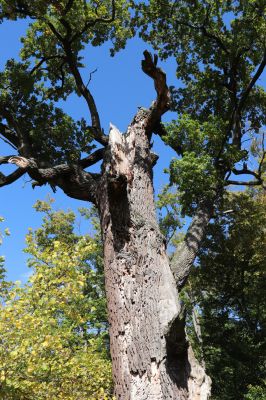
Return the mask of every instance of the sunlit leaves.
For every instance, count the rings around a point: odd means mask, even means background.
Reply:
[[[186,151],[181,159],[172,161],[170,165],[170,171],[173,182],[178,183],[180,194],[180,198],[185,207],[188,207],[187,213],[189,213],[189,205],[196,206],[201,198],[209,192],[211,194],[216,181],[215,172],[210,159],[209,155],[202,156],[198,156],[193,152],[187,153]]]
[[[182,226],[182,222],[180,218],[180,212],[179,199],[178,192],[167,186],[162,190],[162,192],[158,194],[158,199],[156,204],[157,206],[159,219],[159,223],[161,231],[165,237],[167,244],[172,243],[175,238],[176,230]]]
[[[137,7],[139,17],[143,16],[143,34],[145,38],[160,49],[160,55],[165,58],[174,55],[177,59],[177,73],[180,78],[186,80],[197,72],[204,70],[206,65],[213,72],[219,68],[223,68],[229,62],[228,53],[235,57],[241,49],[243,53],[243,67],[248,56],[250,65],[259,63],[263,52],[265,25],[265,3],[252,1],[197,1],[183,0],[178,2],[172,1],[152,1],[148,2],[141,2]],[[243,73],[247,70],[244,66]]]
[[[263,386],[251,386],[250,384],[248,392],[245,396],[244,399],[247,400],[264,400],[265,398],[265,385]]]
[[[61,82],[63,87],[60,90],[60,84],[57,88],[57,94],[64,94],[65,87],[69,78],[69,67],[66,61],[62,41],[67,40],[70,44],[76,61],[81,66],[81,56],[77,53],[83,49],[85,44],[89,43],[94,46],[98,46],[107,41],[112,41],[111,47],[113,52],[118,50],[124,47],[127,39],[131,37],[134,33],[134,28],[130,26],[130,3],[124,0],[85,1],[81,0],[71,1],[41,1],[33,3],[25,0],[23,3],[24,7],[20,6],[21,2],[14,2],[8,6],[3,1],[4,16],[11,19],[13,14],[21,18],[29,17],[33,20],[30,25],[26,37],[22,39],[23,43],[23,47],[21,53],[23,59],[35,59],[37,65],[42,59],[46,59],[42,69],[44,76],[49,77],[51,84],[54,85]],[[73,85],[72,90],[76,89]]]
[[[168,135],[164,137],[164,140],[177,150],[182,157],[173,159],[170,164],[170,181],[178,185],[179,195],[179,199],[183,207],[183,212],[191,214],[192,210],[204,196],[211,196],[215,190],[215,186],[219,178],[214,165],[216,156],[222,146],[224,125],[223,121],[217,117],[210,116],[205,122],[201,122],[184,113],[177,121],[173,121],[166,126]],[[230,154],[231,148],[227,154],[228,158],[228,165],[236,163],[235,155]]]
[[[106,314],[101,265],[95,265],[94,261],[99,245],[89,236],[78,235],[74,232],[75,218],[74,213],[53,212],[49,203],[40,201],[35,205],[38,211],[44,212],[46,216],[42,227],[29,233],[27,237],[27,252],[31,255],[30,264],[33,271],[28,283],[22,288],[18,282],[4,296],[4,303],[0,311],[0,328],[1,338],[0,343],[1,395],[6,399],[40,399],[89,400],[111,399],[111,370],[106,339]]]
[[[3,0],[0,4],[1,19],[16,19],[23,18],[30,21],[26,36],[21,39],[23,45],[21,51],[22,63],[10,60],[0,78],[1,97],[0,101],[16,120],[16,124],[28,139],[28,151],[34,159],[41,161],[39,167],[49,167],[61,163],[76,163],[82,152],[90,153],[92,149],[92,135],[93,130],[84,119],[75,121],[54,104],[61,100],[65,100],[70,94],[74,93],[80,96],[86,91],[86,83],[81,83],[82,79],[77,77],[82,66],[83,50],[86,44],[98,46],[108,41],[113,52],[117,51],[125,46],[126,40],[134,34],[134,29],[129,25],[130,15],[130,3],[124,0],[86,1],[81,0],[69,1],[18,1],[14,0],[10,2]],[[91,112],[93,100],[87,100]],[[0,116],[3,120],[6,116],[0,112]]]
[[[0,255],[0,304],[2,301],[2,296],[4,296],[6,292],[7,292],[11,285],[11,283],[6,281],[5,278],[6,271],[4,267],[5,259],[6,258],[2,255]],[[2,225],[0,228],[0,246],[1,246],[5,237],[10,235],[10,232],[8,228],[2,228]],[[0,218],[0,224],[4,222],[4,219],[1,215]]]

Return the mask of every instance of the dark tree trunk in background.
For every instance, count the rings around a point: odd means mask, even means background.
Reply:
[[[210,381],[203,369],[197,362],[186,340],[184,325],[181,314],[181,308],[175,279],[169,265],[164,238],[160,232],[156,217],[152,176],[153,159],[147,135],[147,119],[144,110],[140,110],[129,127],[126,135],[122,136],[115,127],[111,127],[109,143],[109,150],[105,159],[102,180],[98,195],[98,200],[104,244],[105,276],[110,330],[110,338],[116,398],[120,400],[163,400],[180,399],[207,400],[210,388]]]

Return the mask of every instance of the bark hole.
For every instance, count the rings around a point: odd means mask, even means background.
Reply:
[[[109,177],[108,184],[108,195],[110,207],[111,227],[114,240],[114,249],[117,253],[124,247],[125,243],[129,241],[130,236],[129,232],[130,222],[130,215],[129,204],[128,200],[127,187],[128,183],[126,177],[121,175],[116,178],[112,177]]]
[[[172,324],[166,337],[166,351],[167,355],[166,360],[166,368],[169,375],[173,382],[181,389],[188,390],[188,377],[190,376],[191,368],[188,359],[188,343],[186,339],[185,328],[185,318],[179,318],[176,318]]]

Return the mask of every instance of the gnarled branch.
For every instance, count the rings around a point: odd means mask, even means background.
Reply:
[[[22,169],[26,169],[30,167],[31,165],[31,164],[30,160],[25,158],[26,157],[17,156],[13,156],[9,158],[8,162],[16,165],[20,168]]]
[[[84,158],[79,161],[79,165],[83,167],[81,168],[86,168],[92,165],[93,165],[99,161],[103,159],[104,153],[105,148],[102,148],[95,151],[95,152]]]
[[[84,98],[89,108],[92,122],[93,134],[95,140],[105,146],[108,144],[108,137],[103,134],[101,127],[100,120],[97,108],[93,97],[90,91],[84,83],[78,68],[75,56],[72,50],[71,46],[68,41],[63,41],[63,45],[66,55],[67,61],[76,83],[78,89],[80,93]]]
[[[166,74],[161,68],[157,67],[158,58],[157,54],[152,57],[151,53],[146,50],[145,49],[144,53],[144,60],[142,60],[142,69],[144,73],[153,79],[156,92],[157,92],[157,98],[155,102],[152,106],[152,110],[157,117],[158,118],[167,111],[170,107],[170,103],[171,99],[169,89],[167,85],[166,78]]]
[[[0,164],[12,163],[18,166],[19,169],[7,177],[2,174],[0,175],[0,179],[2,186],[11,183],[27,172],[34,181],[34,186],[40,186],[48,183],[54,188],[57,186],[61,188],[67,195],[74,198],[91,202],[95,204],[97,203],[97,197],[96,197],[98,181],[98,174],[91,174],[83,170],[83,168],[79,165],[72,165],[62,164],[47,168],[39,168],[36,161],[33,159],[29,159],[19,156],[5,156],[0,158]],[[92,158],[96,159],[98,153],[92,157],[90,161],[92,164]]]
[[[170,104],[171,98],[169,89],[167,85],[165,72],[157,66],[158,56],[156,55],[152,56],[146,49],[143,54],[144,54],[144,59],[141,63],[143,72],[147,75],[153,79],[155,88],[157,94],[157,98],[152,104],[147,113],[146,126],[148,137],[151,135],[152,131],[156,130],[161,121],[161,117],[164,113],[170,109]]]
[[[17,170],[12,173],[8,175],[7,176],[2,173],[0,173],[0,187],[11,184],[12,183],[19,179],[20,177],[24,175],[26,171],[24,169],[20,168],[17,169]]]
[[[71,45],[72,40],[73,42],[73,36],[71,39],[72,30],[70,24],[63,18],[61,18],[60,21],[66,30],[66,36],[64,37],[62,36],[51,22],[47,22],[48,25],[53,33],[59,41],[66,55],[65,59],[70,69],[75,81],[78,90],[85,100],[88,106],[90,112],[92,124],[92,130],[94,138],[97,141],[101,144],[105,146],[108,144],[108,138],[103,132],[101,127],[100,120],[97,108],[93,97],[89,89],[84,83],[78,67],[77,62],[76,56],[73,51]]]

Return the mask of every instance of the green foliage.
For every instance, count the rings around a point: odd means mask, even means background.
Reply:
[[[27,37],[23,40],[24,46],[22,53],[22,57],[32,57],[32,50],[35,49],[35,56],[38,58],[51,55],[62,55],[61,49],[59,48],[57,43],[58,39],[51,29],[51,23],[59,34],[63,36],[71,31],[73,39],[72,42],[76,54],[88,43],[94,46],[98,46],[109,40],[113,41],[113,51],[117,50],[124,47],[127,38],[132,36],[133,30],[129,25],[129,4],[123,0],[113,2],[109,0],[99,1],[86,1],[81,0],[73,2],[70,12],[65,12],[68,1],[43,1],[42,5],[44,9],[40,10],[34,5],[32,8],[33,13],[38,21],[32,24],[28,32]],[[59,65],[51,63],[55,71]],[[115,18],[113,18],[114,11],[113,4],[115,5]],[[61,23],[63,17],[67,22]],[[30,6],[31,2],[29,2],[29,15],[30,13]]]
[[[259,81],[255,83],[251,91],[247,91],[256,72],[265,56],[265,14],[266,6],[265,1],[203,1],[183,0],[179,1],[161,0],[150,0],[149,2],[141,1],[135,5],[135,23],[140,27],[140,36],[158,50],[160,57],[166,59],[173,56],[176,60],[176,75],[181,84],[179,88],[172,88],[172,109],[177,112],[179,118],[166,126],[165,142],[174,148],[181,157],[171,163],[170,170],[171,181],[178,185],[183,212],[191,215],[194,207],[201,199],[209,196],[222,185],[227,172],[237,166],[241,168],[247,161],[251,163],[253,159],[248,157],[247,146],[241,151],[239,142],[234,138],[240,134],[244,143],[252,139],[261,159],[263,152],[261,144],[262,130],[266,123],[266,93]]]
[[[101,135],[101,129],[93,99],[81,74],[83,51],[86,45],[99,46],[106,42],[110,43],[112,53],[124,47],[127,39],[132,37],[138,28],[140,36],[154,47],[162,58],[174,57],[177,63],[176,76],[183,83],[178,89],[172,88],[173,99],[172,107],[178,114],[178,119],[166,126],[165,142],[173,147],[182,158],[172,161],[170,168],[171,183],[178,184],[183,214],[192,215],[196,205],[204,197],[213,197],[215,191],[223,186],[225,177],[234,167],[248,161],[248,153],[233,141],[239,128],[245,141],[247,133],[252,141],[251,155],[254,151],[261,157],[261,130],[266,122],[266,91],[256,83],[246,97],[245,94],[261,61],[265,45],[265,1],[185,1],[155,0],[134,2],[123,0],[85,1],[81,0],[21,1],[14,0],[10,1],[2,0],[0,4],[0,16],[2,20],[28,18],[30,22],[26,35],[22,39],[21,62],[9,61],[0,77],[0,113],[2,118],[6,118],[1,106],[15,114],[16,123],[28,138],[31,158],[39,161],[41,167],[49,167],[59,163],[75,164],[83,152],[89,154],[93,148],[93,134]],[[84,119],[76,122],[55,105],[58,100],[65,100],[72,93],[84,96],[93,119],[90,127]]]
[[[256,386],[250,386],[248,392],[244,397],[245,400],[265,400],[266,398],[266,387]]]
[[[198,202],[202,197],[204,195],[212,194],[216,180],[215,171],[212,165],[210,158],[207,154],[200,157],[193,152],[189,153],[185,152],[182,159],[178,160],[173,160],[170,165],[171,181],[178,184],[180,195],[180,199],[183,205],[183,211],[191,215],[193,207],[197,206]]]
[[[35,84],[35,81],[29,70],[29,63],[22,64],[13,60],[8,60],[5,71],[0,73],[0,112],[2,106],[11,110],[16,109],[16,122],[22,132],[27,132],[33,153],[35,154],[36,158],[42,160],[43,166],[51,166],[63,162],[73,162],[80,158],[80,153],[86,150],[89,154],[92,149],[90,132],[84,120],[82,119],[76,122],[69,116],[42,95],[41,87]],[[38,72],[37,76],[41,76]]]
[[[210,109],[215,110],[219,109],[222,115],[227,112],[227,105],[230,100],[230,94],[223,81],[225,69],[229,69],[232,62],[238,57],[240,62],[238,82],[240,83],[239,91],[246,87],[256,66],[260,62],[264,51],[265,37],[265,1],[259,1],[204,1],[182,0],[178,2],[163,0],[152,0],[148,2],[141,2],[136,6],[139,23],[142,27],[142,36],[159,50],[160,57],[167,58],[174,55],[177,62],[177,77],[183,81],[187,86],[179,91],[187,101],[182,108],[189,107],[192,112],[204,114],[204,109],[209,114]],[[193,93],[197,96],[189,99],[188,95]],[[265,97],[265,91],[260,92]],[[219,102],[227,99],[226,103]]]
[[[209,227],[206,239],[203,244],[197,263],[189,280],[189,286],[186,290],[193,295],[194,302],[200,310],[199,317],[201,325],[202,341],[200,345],[205,362],[213,383],[212,387],[213,399],[222,400],[250,398],[263,399],[265,394],[263,379],[265,372],[265,327],[266,307],[264,294],[266,289],[264,280],[266,244],[265,239],[265,225],[266,221],[265,204],[265,196],[257,192],[232,193],[225,202],[223,210],[234,210],[227,214],[220,213]],[[248,389],[248,384],[257,387]]]
[[[159,221],[160,229],[166,239],[167,244],[173,244],[176,239],[176,230],[181,228],[183,224],[180,218],[180,208],[178,204],[178,197],[177,192],[166,186],[163,190],[158,196],[158,199],[156,203],[158,212]]]
[[[169,169],[171,181],[178,189],[177,194],[166,189],[159,199],[158,206],[162,210],[168,207],[168,214],[161,211],[160,222],[168,241],[172,239],[179,222],[178,212],[192,216],[201,199],[213,199],[225,184],[225,177],[237,166],[241,169],[250,159],[235,138],[241,129],[242,140],[252,139],[251,156],[262,158],[261,132],[266,123],[266,91],[256,83],[247,96],[247,90],[258,68],[265,50],[265,0],[215,0],[155,0],[134,2],[123,0],[74,0],[22,0],[0,0],[0,20],[30,19],[27,35],[22,38],[21,63],[10,59],[0,77],[0,117],[18,136],[7,133],[19,150],[16,139],[23,145],[23,155],[38,161],[38,167],[48,167],[61,163],[76,164],[82,153],[91,154],[93,135],[102,133],[93,99],[79,72],[82,67],[82,54],[87,44],[98,46],[111,41],[111,54],[125,46],[126,40],[134,35],[137,27],[141,37],[157,49],[161,58],[175,57],[177,64],[176,75],[182,84],[179,89],[172,88],[172,109],[178,113],[178,119],[167,125],[164,140],[175,149],[180,157],[173,160]],[[29,284],[22,288],[16,284],[6,295],[0,318],[2,339],[2,388],[5,398],[46,398],[81,399],[102,397],[100,387],[110,393],[110,365],[103,350],[106,338],[106,317],[101,252],[95,241],[90,237],[75,234],[73,213],[53,212],[48,204],[39,201],[35,209],[46,213],[43,226],[27,236],[28,253],[32,255],[30,265],[34,271]],[[261,210],[261,199],[243,193],[224,201],[226,206],[235,210],[233,215],[219,216],[211,227],[190,282],[194,300],[201,310],[203,340],[202,349],[214,383],[214,398],[221,400],[260,395],[262,374],[262,339],[265,307],[258,299],[265,290],[261,277],[265,249],[261,239],[265,216]],[[90,109],[92,126],[82,119],[76,122],[55,105],[58,100],[66,100],[70,94],[83,95]],[[248,393],[247,384],[252,385]],[[177,199],[182,206],[176,206]]]
[[[34,59],[37,64],[45,58],[45,67],[42,71],[42,79],[45,81],[49,80],[53,89],[48,88],[47,94],[50,98],[54,95],[57,100],[60,96],[65,96],[76,89],[71,76],[69,66],[65,61],[65,52],[61,45],[59,45],[60,37],[70,40],[74,58],[78,66],[82,66],[81,62],[82,58],[78,53],[84,49],[84,45],[89,43],[93,46],[99,46],[107,41],[111,41],[112,45],[112,53],[124,47],[127,39],[134,34],[134,30],[129,23],[130,18],[129,3],[124,0],[85,1],[81,0],[70,2],[66,0],[58,1],[57,0],[32,2],[26,0],[22,2],[18,1],[6,1],[4,0],[0,2],[0,14],[3,19],[13,19],[30,17],[32,21],[29,27],[26,37],[22,38],[23,47],[21,51],[21,56],[23,60]]]
[[[27,137],[27,156],[39,161],[39,167],[49,167],[62,163],[72,164],[79,160],[82,152],[89,154],[94,147],[92,143],[92,129],[83,118],[76,121],[55,105],[60,100],[65,100],[71,94],[75,93],[80,96],[81,85],[78,85],[73,73],[73,68],[79,76],[79,68],[83,67],[81,51],[88,42],[93,46],[98,46],[107,41],[111,42],[112,52],[124,47],[127,38],[131,37],[135,31],[129,25],[130,10],[128,2],[124,0],[86,1],[55,1],[9,1],[1,0],[0,5],[0,20],[26,18],[30,20],[26,36],[22,38],[21,63],[12,59],[7,62],[5,70],[0,75],[0,114],[2,119],[7,119],[8,124],[17,131],[16,126],[20,129],[19,139]],[[66,50],[62,44],[67,38],[70,54],[66,54]]]
[[[0,340],[1,398],[16,400],[37,399],[85,399],[110,399],[112,390],[111,367],[108,352],[106,312],[106,304],[103,286],[102,266],[99,259],[99,244],[89,236],[77,235],[75,231],[75,216],[72,212],[52,211],[50,203],[38,201],[35,206],[36,210],[46,213],[42,227],[27,234],[27,252],[31,256],[29,263],[33,271],[28,284],[22,287],[17,283],[3,295],[4,302],[0,312]],[[95,264],[96,259],[99,264]]]
[[[178,189],[180,194],[179,199],[182,205],[183,212],[191,215],[195,207],[201,199],[213,196],[219,182],[222,184],[222,179],[218,172],[215,164],[217,155],[222,146],[223,138],[223,134],[226,129],[225,124],[219,117],[209,116],[207,120],[203,122],[194,119],[186,114],[182,114],[178,120],[174,121],[167,125],[167,136],[164,137],[165,142],[178,149],[182,149],[182,157],[173,159],[170,164],[170,182],[178,185]],[[247,154],[246,150],[237,150],[236,147],[228,145],[223,161],[223,168],[228,170],[241,160],[246,160]]]

